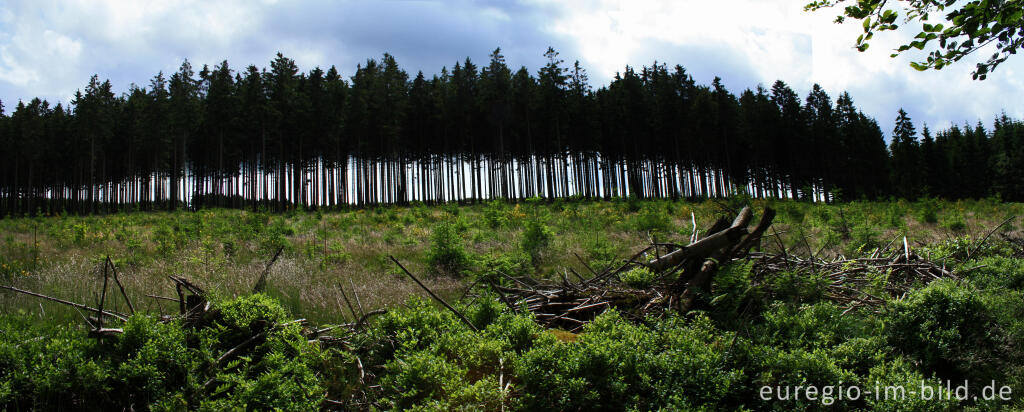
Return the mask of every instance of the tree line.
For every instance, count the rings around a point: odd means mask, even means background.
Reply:
[[[226,61],[196,71],[187,60],[169,77],[160,72],[143,87],[134,85],[118,96],[110,83],[94,75],[68,105],[37,99],[18,103],[10,116],[0,114],[0,214],[102,213],[115,211],[215,207],[286,209],[393,203],[568,197],[703,198],[744,193],[754,197],[792,198],[825,201],[893,196],[983,197],[996,194],[1018,201],[1024,192],[1024,125],[1003,115],[992,130],[963,126],[931,134],[925,125],[920,139],[908,115],[901,110],[889,148],[877,122],[856,108],[848,92],[834,100],[817,84],[803,99],[783,81],[733,94],[716,77],[710,85],[698,85],[682,66],[657,63],[637,69],[629,67],[595,91],[579,61],[569,66],[549,47],[546,64],[533,74],[527,68],[511,69],[498,48],[491,53],[487,66],[478,66],[468,58],[429,77],[420,72],[410,77],[389,53],[359,65],[352,76],[345,80],[335,67],[300,72],[294,61],[279,53],[266,69],[251,65],[237,72]]]

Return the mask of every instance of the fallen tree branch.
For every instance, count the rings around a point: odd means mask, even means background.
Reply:
[[[272,265],[274,264],[283,251],[283,247],[280,247],[275,254],[271,260],[267,263],[265,268],[261,275],[258,279],[253,289],[253,293],[261,293],[265,291],[266,285],[266,280]]]
[[[90,307],[86,305],[57,298],[52,297],[34,292],[24,290],[9,286],[0,285],[0,289],[4,289],[36,297],[74,307],[82,310],[101,313],[104,315],[111,316],[123,321],[127,321],[128,315],[123,314],[107,310],[100,311],[96,308]]]
[[[121,294],[129,308],[130,314],[135,315],[135,309],[133,304],[129,298],[122,284],[119,280],[118,273],[112,261],[108,254],[106,257],[106,263],[111,267],[113,274],[113,278],[121,293]]]
[[[435,294],[406,269],[394,256],[389,255],[389,258],[408,276],[434,299],[440,303],[450,311],[452,312],[473,331],[479,331],[464,315]]]

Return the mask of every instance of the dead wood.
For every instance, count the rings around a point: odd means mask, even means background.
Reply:
[[[135,310],[134,305],[128,296],[125,290],[123,284],[119,280],[118,274],[117,270],[108,254],[106,257],[106,264],[109,265],[112,270],[113,274],[113,278],[120,291],[122,296],[129,308],[129,313],[134,316]]]
[[[410,272],[393,256],[389,255],[389,258],[409,277],[435,300],[442,304],[446,308],[454,314],[473,331],[477,331],[478,329],[464,315],[434,293],[421,282]]]
[[[59,303],[89,312],[96,312],[116,318],[122,321],[127,321],[128,315],[108,310],[101,310],[86,305],[61,299],[25,290],[20,289],[10,286],[0,285],[0,289],[4,289],[28,295]]]
[[[273,257],[266,265],[264,270],[261,274],[253,288],[253,293],[261,293],[265,291],[266,285],[266,280],[272,265],[274,264],[281,254],[283,250],[283,247],[280,247],[277,251]]]
[[[673,308],[687,310],[694,304],[694,299],[710,289],[711,282],[720,264],[745,256],[770,226],[776,212],[767,208],[756,228],[748,234],[747,227],[753,216],[751,208],[746,206],[732,219],[721,217],[705,232],[707,236],[700,238],[696,229],[689,245],[683,246],[670,243],[660,243],[651,236],[651,244],[628,259],[617,269],[598,272],[589,267],[579,255],[575,257],[594,275],[587,279],[572,270],[578,281],[571,280],[565,271],[555,284],[533,280],[525,281],[514,279],[514,283],[490,285],[504,303],[513,308],[524,308],[533,313],[537,321],[546,326],[576,331],[610,308],[615,308],[629,318],[640,320],[647,316],[660,316]],[[620,275],[637,267],[644,267],[653,272],[655,280],[649,287],[631,287],[622,283]],[[650,260],[637,260],[653,249],[656,257]],[[668,253],[660,256],[662,246]],[[691,222],[695,224],[695,216],[691,216]],[[679,269],[683,275],[675,276]]]

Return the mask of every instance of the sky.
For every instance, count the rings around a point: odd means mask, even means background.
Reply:
[[[658,1],[570,0],[469,1],[227,0],[216,1],[6,0],[0,3],[0,98],[8,115],[19,101],[37,97],[66,104],[94,73],[111,81],[116,92],[127,92],[131,83],[146,86],[157,72],[172,73],[187,59],[197,68],[227,60],[232,68],[241,69],[251,64],[266,68],[277,52],[295,60],[301,70],[334,66],[348,78],[359,64],[388,52],[413,76],[419,70],[429,76],[466,58],[485,66],[490,52],[499,46],[513,70],[525,65],[534,74],[546,61],[542,53],[553,46],[569,66],[577,59],[587,71],[593,88],[603,86],[627,66],[640,67],[656,62],[684,66],[699,84],[709,84],[716,75],[734,94],[782,79],[804,97],[816,82],[834,98],[848,90],[856,105],[890,134],[899,108],[905,108],[919,128],[926,122],[932,130],[981,121],[988,125],[1001,113],[1023,120],[1024,57],[1011,58],[982,82],[970,79],[975,62],[993,51],[972,56],[940,71],[917,72],[907,64],[924,53],[890,58],[891,51],[915,34],[907,30],[876,35],[868,51],[861,53],[852,47],[861,30],[858,23],[833,24],[837,9],[805,13],[803,0]]]

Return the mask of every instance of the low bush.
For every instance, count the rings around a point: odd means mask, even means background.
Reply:
[[[933,372],[941,378],[956,381],[969,380],[979,382],[1001,378],[998,373],[1005,348],[1006,339],[992,312],[976,291],[951,281],[934,281],[926,287],[913,292],[906,299],[896,302],[889,313],[885,330],[889,342],[893,348],[919,363],[922,368]]]
[[[741,372],[725,368],[725,348],[730,337],[715,330],[706,317],[693,322],[669,321],[654,329],[629,323],[612,310],[600,316],[587,326],[576,342],[570,343],[548,340],[541,342],[518,358],[515,364],[515,371],[522,390],[521,405],[524,410],[570,410],[600,408],[608,410],[643,410],[668,409],[679,410],[712,408],[725,402]]]
[[[506,205],[501,200],[493,200],[488,202],[484,210],[483,215],[484,220],[488,227],[492,229],[495,229],[507,226],[510,222]]]
[[[975,261],[964,263],[959,269],[963,270],[972,269],[967,275],[973,284],[983,289],[1007,289],[1020,290],[1024,289],[1024,260],[999,256],[991,256]]]
[[[463,247],[462,238],[455,224],[447,222],[436,225],[431,235],[431,243],[430,248],[427,253],[427,261],[432,267],[448,273],[459,273],[462,269],[466,268],[469,262],[469,258]]]
[[[524,228],[520,242],[521,248],[530,258],[534,266],[539,266],[542,258],[542,253],[553,237],[551,229],[544,224],[540,218],[534,217],[526,220],[524,224]]]
[[[320,382],[331,376],[320,368],[325,358],[318,346],[309,344],[297,324],[281,325],[287,314],[278,303],[263,295],[252,295],[215,305],[206,324],[186,327],[175,321],[165,323],[144,315],[132,316],[123,328],[123,334],[102,339],[89,338],[82,328],[64,326],[45,331],[27,324],[25,318],[0,316],[0,386],[0,410],[114,410],[130,404],[139,409],[170,410],[200,409],[207,410],[236,409],[243,406],[257,410],[310,410],[319,407],[325,392]],[[241,340],[260,335],[249,347],[239,347]],[[241,348],[235,356],[225,356],[231,349]]]
[[[937,199],[930,198],[922,198],[917,203],[917,217],[920,222],[930,224],[934,224],[938,222],[938,214],[940,207]]]
[[[639,212],[630,216],[627,222],[629,229],[641,232],[655,232],[666,233],[670,231],[672,227],[671,218],[664,208],[655,202],[640,209]]]
[[[643,266],[638,266],[630,270],[620,274],[619,278],[622,283],[630,287],[638,289],[645,289],[651,286],[655,278],[655,274]]]
[[[962,213],[958,210],[954,210],[944,216],[940,225],[944,228],[957,233],[961,233],[965,231],[967,227],[966,221]]]

